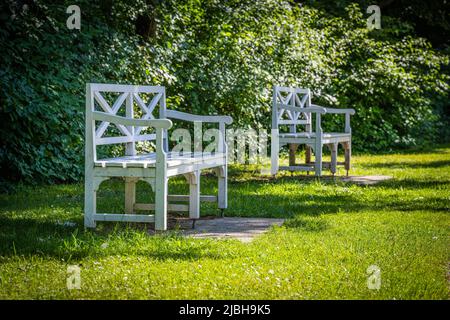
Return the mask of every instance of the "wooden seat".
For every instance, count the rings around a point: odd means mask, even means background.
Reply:
[[[352,137],[350,133],[343,133],[332,132],[328,133],[323,133],[321,138],[333,141],[347,140]],[[308,139],[317,137],[315,132],[310,133],[304,132],[301,133],[283,133],[279,134],[280,139],[281,138],[304,138]]]
[[[273,98],[272,121],[271,164],[271,172],[274,176],[279,170],[300,171],[314,171],[317,176],[321,175],[323,166],[330,168],[332,174],[335,174],[338,163],[337,158],[338,145],[340,144],[344,147],[345,153],[345,160],[344,164],[347,174],[350,169],[351,151],[351,138],[350,115],[354,114],[354,109],[343,109],[325,108],[317,105],[311,104],[311,93],[309,89],[283,87],[275,86]],[[323,132],[321,125],[321,116],[327,114],[345,114],[345,125],[344,132]],[[289,166],[279,166],[279,150],[284,145],[289,145]],[[306,145],[306,158],[304,164],[297,164],[295,157],[296,150],[300,144]],[[331,163],[323,163],[322,158],[322,151],[323,145],[327,145],[331,151]],[[314,151],[315,158],[314,162],[311,162],[311,152]],[[315,116],[314,131],[313,128],[313,114]],[[299,127],[305,128],[299,132]]]
[[[98,221],[155,222],[155,230],[167,230],[167,211],[188,211],[190,219],[198,219],[200,215],[200,201],[216,201],[221,211],[227,207],[227,146],[225,138],[225,125],[233,122],[230,116],[199,116],[166,109],[165,88],[157,86],[144,86],[105,84],[88,84],[86,95],[86,139],[85,162],[85,227],[95,227]],[[219,127],[217,131],[213,152],[196,151],[188,152],[169,151],[168,140],[168,130],[172,125],[171,119],[198,123],[205,122],[217,123]],[[96,194],[102,182],[113,177],[123,178],[125,182],[125,210],[124,214],[96,213]],[[200,176],[203,169],[212,169],[218,176],[218,195],[200,195]],[[189,184],[189,195],[168,195],[168,177],[183,175]],[[155,192],[155,203],[136,203],[136,183],[140,180],[149,183]],[[97,159],[97,146],[125,143],[124,155]],[[154,143],[154,152],[137,154],[136,143],[146,143],[151,146],[150,142]],[[108,103],[106,95],[113,95],[114,103]],[[135,211],[154,211],[156,214],[143,214]],[[188,205],[178,204],[187,200]],[[125,111],[120,111],[124,104]],[[177,204],[168,203],[174,200]]]
[[[168,152],[167,155],[167,167],[171,168],[189,164],[196,164],[199,170],[210,168],[212,166],[221,165],[225,165],[226,154],[222,153],[190,153]],[[100,159],[94,162],[96,167],[103,167],[138,168],[148,168],[156,166],[156,153],[148,153],[132,156],[126,156],[111,158]]]

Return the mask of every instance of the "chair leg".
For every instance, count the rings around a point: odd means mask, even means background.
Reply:
[[[84,221],[84,226],[87,228],[95,228],[96,226],[95,219],[94,221],[93,217],[96,213],[96,195],[97,191],[95,187],[94,182],[92,178],[86,176],[85,187],[85,198]]]
[[[190,191],[189,200],[189,217],[192,219],[199,219],[200,215],[200,177],[201,173],[199,169],[189,175],[189,187]]]
[[[349,171],[351,168],[351,143],[350,141],[348,142],[343,143],[344,148],[345,152],[345,163],[346,175],[348,176]]]
[[[279,147],[278,130],[276,129],[272,129],[271,142],[271,173],[272,175],[276,175],[278,171],[279,167]]]

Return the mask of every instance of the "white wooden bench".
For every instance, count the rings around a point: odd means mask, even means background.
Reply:
[[[344,164],[347,174],[350,169],[351,157],[351,135],[350,116],[355,113],[354,109],[347,109],[325,108],[317,105],[311,104],[311,93],[309,89],[296,88],[275,86],[273,94],[272,125],[271,156],[271,174],[275,175],[279,170],[298,171],[315,171],[316,176],[321,176],[323,167],[328,167],[334,176],[338,164]],[[345,114],[345,125],[344,132],[323,132],[321,125],[321,116],[325,114]],[[285,145],[289,145],[289,166],[279,166],[279,149]],[[306,160],[304,164],[297,164],[295,157],[296,150],[300,144],[306,144]],[[322,162],[322,153],[323,145],[327,145],[331,152],[331,162]],[[337,153],[339,144],[343,145],[345,152],[345,163],[337,163]],[[315,161],[311,163],[311,148],[315,156]],[[315,128],[313,129],[312,115],[315,114]],[[304,131],[297,131],[299,125],[304,126]]]
[[[167,230],[167,211],[188,211],[190,219],[198,219],[200,214],[200,201],[216,201],[221,210],[227,208],[227,147],[225,139],[225,125],[233,122],[230,116],[200,116],[166,109],[165,87],[156,86],[143,86],[108,84],[87,84],[86,95],[85,203],[85,217],[84,222],[86,227],[96,227],[96,221],[155,222],[155,230]],[[193,152],[181,153],[168,151],[168,130],[172,125],[171,118],[186,121],[219,123],[219,131],[216,152]],[[96,194],[102,182],[113,177],[122,177],[125,181],[125,209],[123,214],[96,213]],[[214,169],[218,176],[218,196],[200,196],[200,174],[203,169]],[[184,175],[189,183],[189,195],[168,195],[168,178],[177,175]],[[149,183],[155,192],[155,204],[136,203],[136,183],[140,180]],[[100,159],[97,156],[97,146],[109,144],[125,144],[125,156]],[[137,142],[155,142],[155,151],[138,155],[136,149]],[[113,104],[107,102],[105,95],[119,95]],[[111,131],[112,123],[117,130],[114,136],[105,134]],[[137,210],[154,211],[154,214],[135,213]],[[189,201],[189,205],[169,203]],[[146,96],[150,102],[144,103]],[[149,134],[148,130],[155,131]]]

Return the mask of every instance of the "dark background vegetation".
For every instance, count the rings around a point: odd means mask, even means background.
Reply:
[[[234,127],[269,128],[272,88],[274,84],[308,87],[313,90],[315,103],[326,106],[355,108],[357,112],[352,119],[354,150],[361,152],[383,152],[399,148],[428,145],[449,140],[449,4],[442,1],[408,1],[404,0],[364,1],[327,1],[223,0],[111,1],[56,1],[40,0],[36,1],[2,1],[0,5],[0,42],[1,52],[0,75],[0,150],[1,186],[20,181],[27,183],[54,183],[80,180],[83,175],[85,83],[93,82],[167,85],[168,108],[201,114],[230,114],[235,120]],[[382,29],[369,31],[366,27],[366,7],[371,4],[380,4],[382,17]],[[66,26],[66,7],[75,3],[82,9],[81,30],[68,30]],[[343,118],[325,116],[325,128],[330,130],[343,127]]]

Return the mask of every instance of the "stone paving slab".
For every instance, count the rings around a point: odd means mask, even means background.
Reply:
[[[195,238],[202,238],[237,239],[243,242],[251,242],[255,237],[264,233],[273,225],[281,226],[286,219],[260,218],[226,217],[222,218],[216,217],[202,217],[195,221],[195,229],[192,228],[193,220],[169,215],[168,222],[168,230],[179,230],[183,235]],[[380,175],[367,175],[365,176],[358,176],[338,177],[326,176],[321,178],[328,178],[333,179],[337,178],[344,182],[349,182],[364,185],[373,185],[393,178],[392,176]],[[154,228],[151,228],[147,231],[151,234],[155,234]]]
[[[393,179],[393,177],[392,176],[380,175],[369,175],[365,176],[350,176],[341,178],[341,181],[346,182],[352,182],[357,184],[366,185],[372,185],[388,180]]]
[[[223,239],[232,238],[237,239],[243,242],[251,242],[253,238],[264,233],[273,225],[282,225],[285,219],[259,218],[225,217],[223,218],[209,218],[196,220],[194,229],[192,229],[192,220],[185,219],[177,221],[182,233],[187,236],[195,238],[216,238]]]

